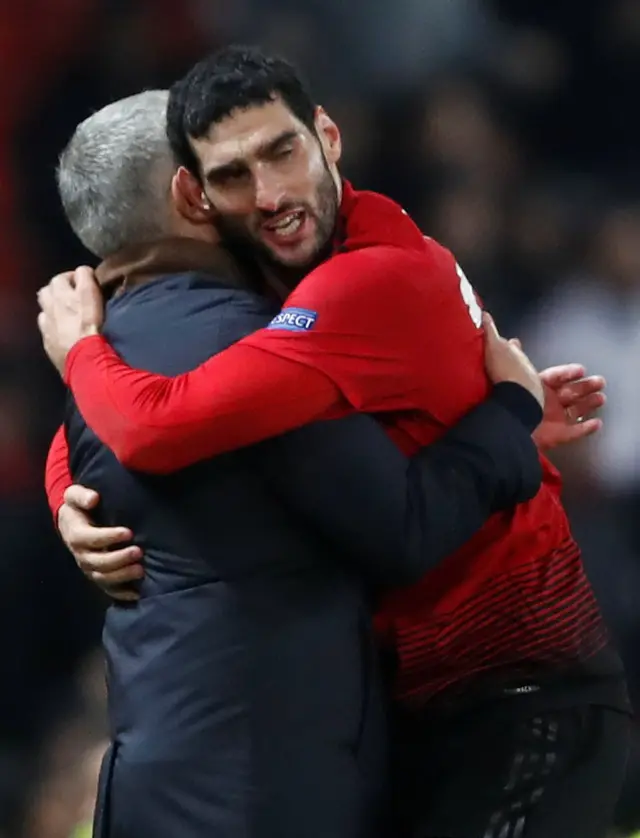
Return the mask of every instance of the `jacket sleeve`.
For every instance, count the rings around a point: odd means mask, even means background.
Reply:
[[[264,444],[261,453],[267,481],[284,502],[321,536],[336,546],[336,555],[352,562],[355,568],[376,583],[387,585],[411,584],[471,538],[494,513],[531,499],[541,486],[541,468],[538,453],[530,435],[543,416],[538,404],[528,392],[514,383],[498,384],[489,398],[464,417],[437,442],[424,448],[408,460],[373,419],[359,415],[331,422],[318,423]]]
[[[64,426],[60,426],[53,439],[47,457],[45,469],[45,489],[48,503],[55,523],[57,523],[58,512],[63,504],[65,491],[73,482],[69,465],[69,451]]]

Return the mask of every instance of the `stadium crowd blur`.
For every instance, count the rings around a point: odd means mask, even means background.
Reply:
[[[105,736],[103,672],[98,648],[103,601],[83,578],[53,532],[42,489],[43,462],[49,439],[60,420],[64,390],[42,355],[35,323],[35,291],[52,274],[90,259],[66,227],[53,184],[56,158],[77,123],[101,105],[144,88],[166,86],[204,52],[230,40],[259,42],[277,49],[301,65],[324,105],[340,124],[346,139],[344,172],[359,186],[381,190],[401,202],[429,234],[451,247],[505,333],[520,336],[538,366],[577,360],[608,378],[606,428],[597,439],[561,453],[567,500],[593,584],[623,652],[637,707],[640,703],[640,108],[640,0],[321,0],[24,0],[0,5],[0,540],[0,838],[67,838],[88,834],[97,767]],[[640,749],[636,749],[619,815],[620,835],[640,828]]]

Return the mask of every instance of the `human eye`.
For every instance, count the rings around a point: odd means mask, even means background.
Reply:
[[[208,180],[211,185],[215,187],[223,188],[228,186],[232,186],[240,182],[247,177],[248,173],[247,169],[239,167],[229,167],[211,174]]]
[[[290,142],[277,149],[273,155],[278,159],[285,159],[293,155],[294,151],[294,146],[292,142]]]

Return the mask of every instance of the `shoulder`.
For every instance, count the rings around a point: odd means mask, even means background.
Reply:
[[[194,272],[190,273],[166,275],[131,290],[109,301],[106,314],[106,330],[113,333],[133,327],[144,330],[155,328],[164,323],[173,323],[188,318],[210,321],[234,318],[255,317],[266,319],[272,316],[276,307],[266,299],[248,290],[229,287],[211,275]]]
[[[387,244],[382,244],[336,255],[315,269],[304,279],[299,288],[331,283],[352,284],[364,282],[384,282],[399,274],[408,266],[424,265],[424,255],[414,250]]]
[[[360,191],[352,193],[345,219],[345,248],[350,251],[385,244],[421,251],[423,247],[423,236],[418,226],[405,210],[393,200],[381,194],[367,191]]]
[[[181,274],[161,278],[124,294],[110,303],[103,333],[119,354],[135,366],[147,366],[152,359],[166,357],[170,352],[176,359],[176,369],[181,372],[229,346],[247,335],[264,327],[270,320],[277,309],[268,301],[249,291],[226,287],[210,276],[198,274]],[[157,371],[169,374],[164,368]]]
[[[432,240],[425,240],[421,248],[406,248],[387,244],[368,247],[352,252],[338,254],[309,274],[288,299],[287,305],[304,305],[310,301],[321,302],[325,300],[346,301],[365,295],[370,301],[375,299],[381,302],[396,301],[401,298],[407,302],[431,296],[458,283],[456,262],[450,252]]]

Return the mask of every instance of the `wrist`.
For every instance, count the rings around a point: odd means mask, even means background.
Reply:
[[[543,420],[543,411],[537,399],[523,386],[515,382],[504,381],[495,385],[492,392],[492,398],[516,417],[533,433]]]
[[[97,331],[93,334],[88,334],[84,336],[73,345],[67,355],[65,360],[63,372],[63,380],[66,385],[70,387],[70,380],[74,366],[77,360],[88,347],[94,344],[98,341],[103,341],[100,335]]]

